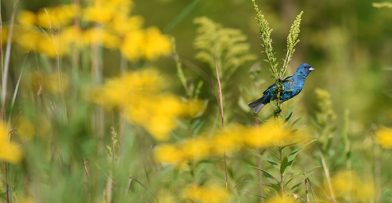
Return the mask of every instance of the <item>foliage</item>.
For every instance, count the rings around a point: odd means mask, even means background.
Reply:
[[[349,203],[362,202],[389,203],[392,196],[390,159],[392,118],[390,82],[390,28],[387,26],[392,16],[388,9],[376,9],[363,0],[334,1],[322,3],[308,0],[301,2],[264,0],[262,9],[253,1],[228,0],[224,3],[216,1],[163,1],[119,0],[64,1],[6,1],[1,1],[0,64],[1,68],[0,131],[0,202],[151,202],[168,203],[183,202],[220,203],[229,202],[306,203],[320,202]],[[251,97],[258,95],[271,83],[268,70],[278,85],[290,69],[290,63],[309,62],[317,68],[299,96],[283,104],[278,103],[279,111],[274,119],[267,106],[258,116],[250,114],[247,105]],[[268,68],[257,62],[257,31],[259,33]],[[376,8],[388,7],[388,2],[373,3]],[[301,31],[301,50],[297,47]],[[252,10],[256,10],[256,24]]]

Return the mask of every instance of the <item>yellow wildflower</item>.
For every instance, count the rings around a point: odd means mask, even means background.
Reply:
[[[292,197],[286,194],[284,195],[277,195],[268,200],[267,203],[296,203],[297,201]]]
[[[230,196],[228,192],[223,187],[216,185],[199,186],[194,184],[187,187],[183,190],[182,195],[184,199],[187,199],[201,203],[222,203],[229,202]]]
[[[170,39],[169,37],[160,33],[159,29],[152,27],[153,28],[148,28],[145,32],[145,41],[143,45],[143,47],[144,57],[149,60],[154,60],[158,58],[160,56],[165,56],[170,54],[172,50]]]
[[[375,194],[375,190],[372,182],[370,181],[363,180],[363,178],[358,176],[355,172],[351,171],[341,171],[334,175],[331,179],[331,184],[337,198],[344,200],[353,200],[361,202],[368,202],[373,199]]]
[[[60,5],[55,7],[47,8],[42,9],[38,11],[36,18],[37,18],[37,25],[41,26],[41,27],[54,29],[55,28],[60,28],[72,22],[73,18],[74,20],[77,14],[78,14],[80,9],[77,5],[73,4],[63,4],[65,5]]]
[[[182,150],[176,146],[175,145],[163,144],[165,145],[160,145],[154,149],[154,156],[155,160],[159,162],[164,163],[170,164],[177,165],[181,164],[184,160],[184,154]]]
[[[211,154],[210,153],[211,145],[208,140],[202,137],[198,137],[200,138],[195,138],[184,141],[186,142],[181,143],[181,147],[183,151],[183,152],[188,160],[199,160],[206,157]]]
[[[150,28],[145,31],[141,30],[136,30],[126,35],[121,49],[122,54],[128,58],[129,60],[134,61],[138,60],[141,58],[145,58],[149,60],[154,60],[161,56],[170,54],[172,50],[170,40],[168,36],[161,34],[157,28]]]
[[[48,57],[52,57],[52,58],[64,55],[64,54],[68,53],[69,50],[67,44],[64,44],[64,42],[60,37],[60,35],[56,34],[52,35],[40,35],[42,36],[37,39],[39,39],[37,45],[37,51],[48,56]]]
[[[290,136],[290,134],[289,130],[284,127],[284,123],[283,120],[277,119],[272,119],[259,126],[253,128],[246,132],[245,136],[244,134],[245,143],[252,147],[260,148],[267,147],[275,146],[277,145]]]
[[[149,69],[145,69],[142,71],[136,71],[131,73],[127,73],[118,78],[108,80],[103,87],[97,89],[93,95],[92,100],[97,103],[109,108],[115,107],[120,109],[127,120],[132,123],[143,127],[155,138],[159,140],[164,140],[168,139],[170,132],[177,127],[177,118],[196,115],[200,111],[203,106],[201,102],[193,101],[184,101],[177,96],[161,92],[162,87],[164,83],[162,79],[156,71]]]
[[[380,128],[376,133],[376,138],[377,142],[380,146],[384,148],[391,149],[392,147],[392,128]]]
[[[9,141],[9,137],[8,135],[9,131],[3,122],[0,121],[0,160],[6,161],[14,164],[19,163],[22,158],[22,151],[19,145],[13,143]]]
[[[18,13],[17,19],[18,23],[23,26],[33,26],[36,22],[36,17],[34,13],[30,11],[22,11]]]
[[[168,95],[159,95],[139,96],[135,95],[128,103],[124,108],[126,118],[132,123],[142,126],[153,135],[155,139],[161,140],[165,140],[168,138],[169,134],[177,125],[177,118],[180,117],[185,116],[187,111],[186,107],[186,103],[182,101],[177,97],[172,95],[166,94]]]
[[[114,17],[120,13],[121,14],[128,14],[130,10],[129,6],[131,3],[131,1],[120,1],[116,0],[106,1],[101,1],[103,0],[97,1],[93,1],[92,5],[88,6],[84,11],[83,14],[83,20],[90,22],[98,23],[103,24],[108,24],[112,21]]]
[[[25,50],[28,51],[36,51],[38,46],[37,45],[39,41],[42,37],[42,35],[41,33],[31,29],[21,28],[19,26],[19,28],[15,30],[14,35],[15,33],[15,39],[14,41],[21,47]]]
[[[82,38],[82,32],[79,27],[74,26],[70,26],[63,29],[59,34],[60,38],[65,46],[76,45],[74,46],[79,47],[84,44],[83,43],[80,39]]]
[[[144,34],[142,30],[136,30],[132,32],[127,34],[121,47],[121,51],[123,55],[129,59],[131,61],[135,61],[139,60],[143,56],[142,48],[144,40]]]
[[[124,35],[131,32],[135,31],[140,30],[143,24],[143,18],[139,16],[134,16],[130,17],[123,15],[117,15],[113,20],[113,21],[110,25],[111,27],[114,31],[115,32],[119,34]]]
[[[82,40],[84,44],[93,45],[98,45],[102,44],[105,47],[111,49],[117,48],[118,47],[120,43],[120,39],[115,35],[111,33],[104,29],[98,28],[93,28],[85,31],[84,31]]]
[[[231,153],[240,149],[243,145],[243,133],[244,133],[246,129],[242,126],[238,125],[230,125],[232,126],[228,126],[223,129],[215,136],[211,138],[211,145],[213,153],[220,155]]]

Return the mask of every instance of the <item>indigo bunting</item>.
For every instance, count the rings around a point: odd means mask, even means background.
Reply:
[[[308,64],[304,63],[299,66],[296,71],[292,76],[289,76],[282,81],[282,88],[280,96],[280,101],[283,102],[288,100],[299,94],[303,88],[305,80],[309,73],[315,69]],[[249,106],[255,113],[258,113],[263,107],[265,105],[271,101],[277,99],[277,85],[273,84],[266,89],[263,93],[262,97],[250,103]]]

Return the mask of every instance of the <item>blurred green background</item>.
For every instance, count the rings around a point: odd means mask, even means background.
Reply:
[[[389,87],[392,79],[392,25],[392,10],[387,8],[374,8],[371,1],[364,0],[328,1],[319,1],[305,0],[299,1],[283,0],[279,1],[263,0],[258,2],[274,30],[272,34],[276,51],[279,57],[285,53],[286,37],[290,26],[297,13],[304,11],[303,21],[301,27],[300,42],[290,66],[291,72],[301,63],[306,62],[316,68],[304,91],[310,92],[317,87],[328,90],[332,95],[334,106],[337,111],[342,113],[346,108],[350,110],[352,119],[352,126],[356,132],[361,132],[373,123],[392,124],[392,91]],[[193,43],[196,33],[196,28],[193,22],[195,17],[206,16],[226,27],[238,28],[246,34],[251,45],[252,52],[258,55],[266,80],[271,81],[266,63],[262,62],[264,58],[260,44],[257,24],[254,18],[255,14],[250,0],[228,0],[224,1],[200,0],[135,0],[134,14],[145,16],[145,24],[157,26],[165,33],[173,36],[176,40],[178,52],[183,60],[191,66],[202,69],[189,68],[185,70],[196,77],[200,76],[200,72],[210,71],[194,59],[195,51]],[[29,1],[21,1],[19,6],[33,11],[45,6],[55,5],[59,3],[67,3],[71,1],[52,1],[33,0]],[[158,62],[161,69],[171,73],[175,72],[174,63],[170,58]],[[315,96],[311,93],[305,93],[303,101],[305,109],[313,108],[312,98]],[[4,1],[2,9],[5,13],[11,10],[11,1]],[[241,76],[243,78],[235,81],[245,87],[249,86],[245,77]]]

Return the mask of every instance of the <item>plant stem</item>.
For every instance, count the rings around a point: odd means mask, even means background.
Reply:
[[[222,129],[224,126],[224,117],[223,100],[223,96],[222,89],[219,72],[220,67],[219,63],[217,63],[215,68],[216,70],[216,76],[218,87],[218,102],[220,114],[221,119],[221,123]],[[227,163],[227,157],[225,153],[224,154],[224,164],[225,182],[225,186],[227,190],[228,188],[228,180]]]
[[[324,156],[321,154],[320,153],[320,157],[322,165],[324,172],[325,177],[327,182],[328,187],[330,191],[330,195],[333,203],[337,203],[335,195],[333,189],[330,176],[328,167],[327,166]]]

